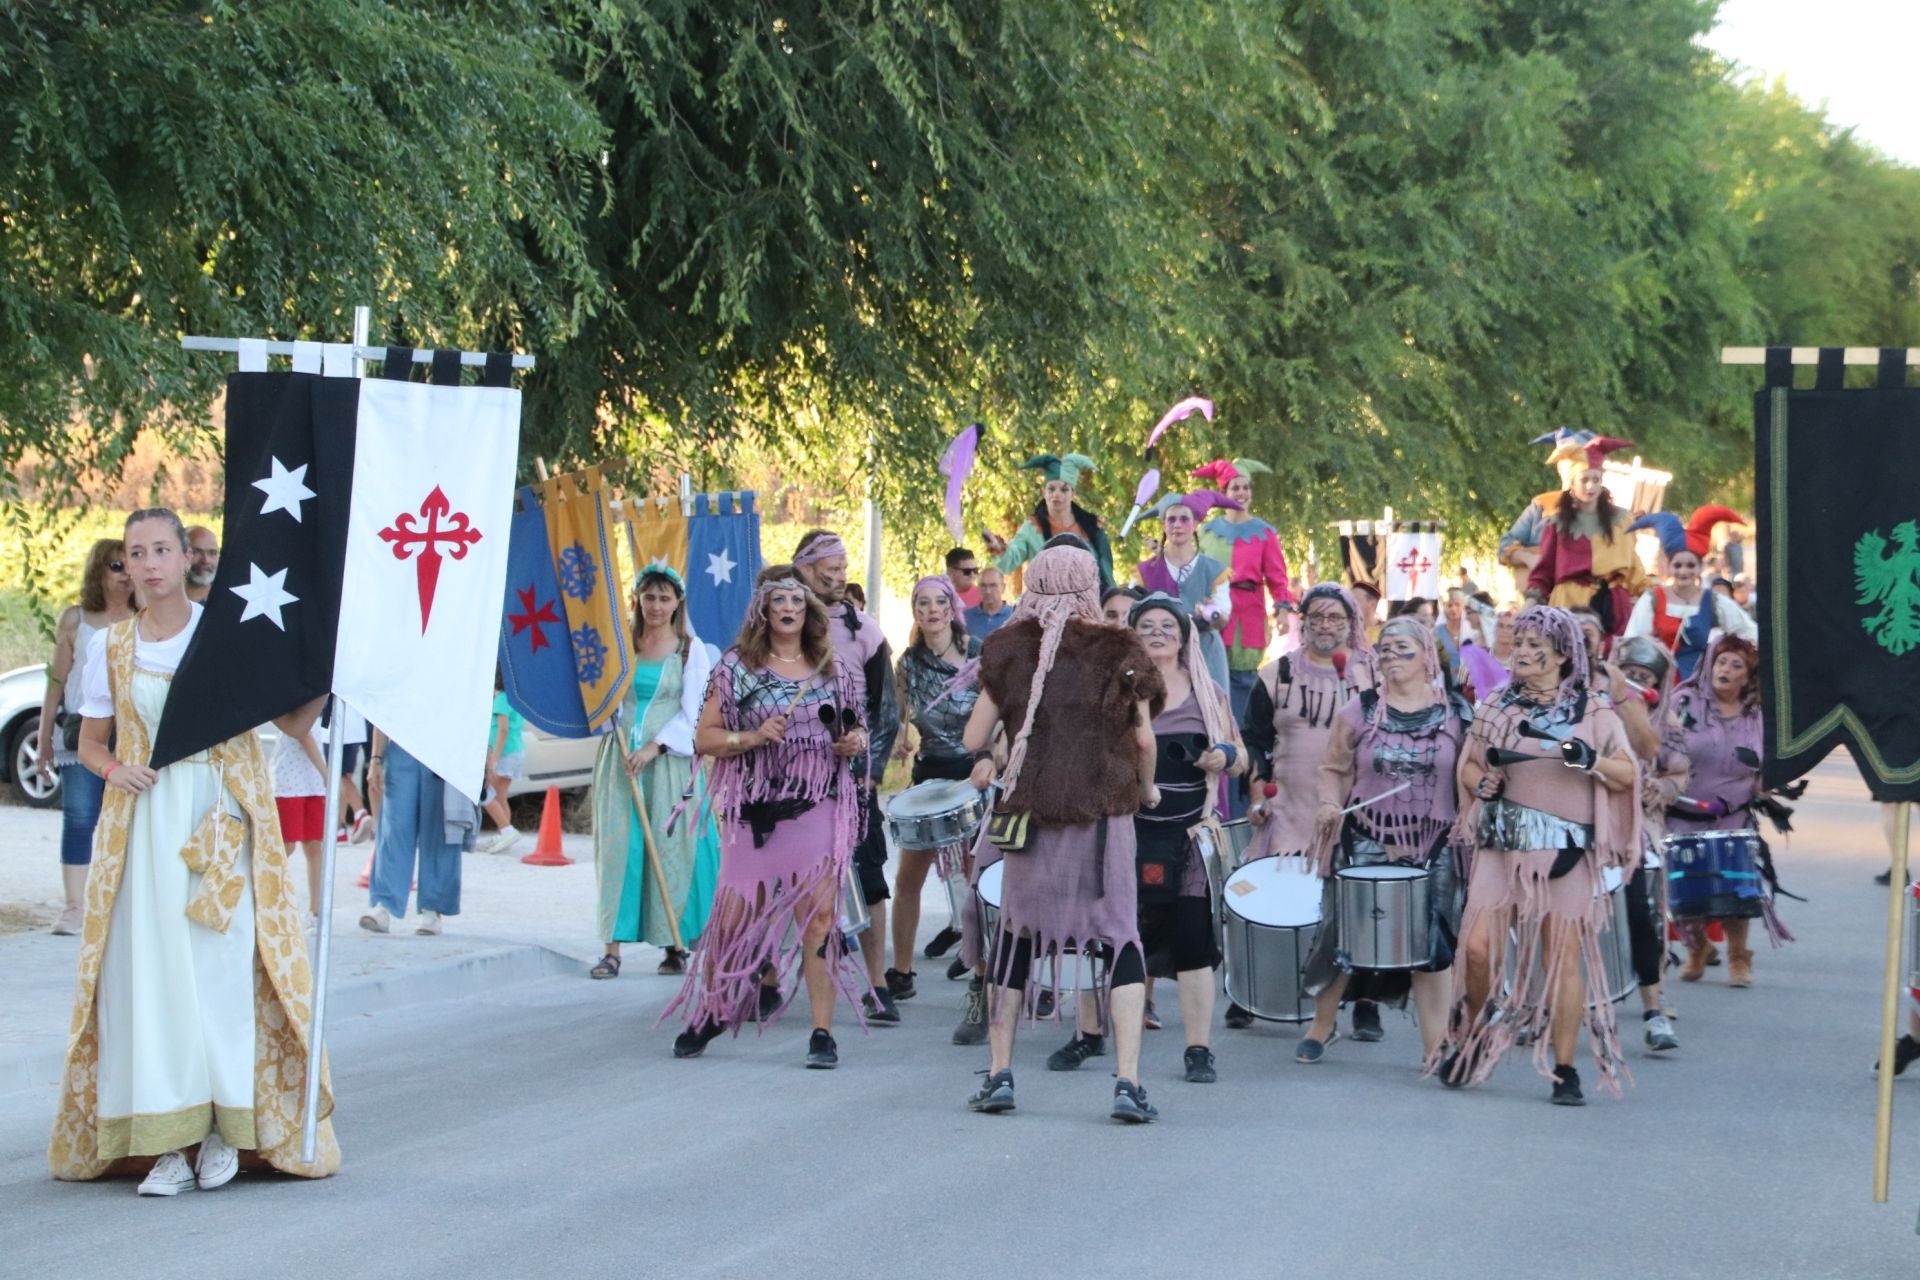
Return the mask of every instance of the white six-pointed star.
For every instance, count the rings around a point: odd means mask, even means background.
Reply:
[[[309,467],[305,463],[289,471],[277,457],[271,457],[271,474],[266,478],[253,482],[253,486],[267,495],[261,511],[262,516],[277,511],[286,511],[298,522],[302,520],[301,503],[317,496],[303,481]]]
[[[250,581],[243,586],[229,588],[246,603],[239,621],[244,622],[255,617],[265,617],[281,630],[285,630],[281,612],[284,606],[297,602],[299,598],[285,591],[286,568],[272,574],[264,573],[259,566],[249,563]]]
[[[709,564],[707,570],[715,585],[730,584],[732,571],[737,566],[725,549],[719,553],[709,553]]]

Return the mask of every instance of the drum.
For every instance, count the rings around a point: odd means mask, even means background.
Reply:
[[[1595,982],[1595,976],[1583,970],[1589,1007],[1597,1007],[1596,994],[1603,988],[1610,1002],[1617,1003],[1626,999],[1639,985],[1633,966],[1627,895],[1630,891],[1630,883],[1619,868],[1609,867],[1603,870],[1600,890],[1609,900],[1610,926],[1598,939],[1604,967],[1603,982]]]
[[[1350,866],[1336,872],[1336,898],[1338,905],[1341,948],[1356,968],[1391,970],[1415,968],[1427,964],[1431,957],[1430,945],[1429,878],[1426,868],[1393,864]]]
[[[1908,887],[1909,913],[1907,923],[1906,944],[1907,966],[1909,974],[1909,994],[1916,1001],[1920,1001],[1920,884]]]
[[[975,890],[980,902],[980,915],[982,923],[983,950],[998,936],[1000,909],[1002,902],[1004,860],[992,864],[981,872]]]
[[[1321,917],[1322,881],[1311,872],[1306,858],[1260,858],[1238,869],[1225,879],[1221,915],[1226,993],[1231,1001],[1265,1020],[1292,1023],[1310,1022],[1314,1015],[1314,1000],[1304,991],[1304,970],[1317,938]]]
[[[1751,831],[1708,831],[1667,836],[1663,844],[1671,915],[1678,920],[1693,920],[1759,917],[1763,912],[1767,895],[1759,869],[1760,835]]]
[[[984,821],[987,809],[987,793],[976,789],[966,780],[933,779],[911,786],[892,797],[885,807],[885,819],[889,833],[900,849],[936,850],[946,846],[970,841]]]
[[[862,890],[858,868],[850,859],[842,881],[838,906],[838,929],[852,949],[858,949],[857,937],[871,927],[871,914]]]

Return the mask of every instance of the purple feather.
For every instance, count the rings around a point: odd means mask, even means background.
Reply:
[[[1507,684],[1510,678],[1508,671],[1493,655],[1480,645],[1468,640],[1461,643],[1460,652],[1462,661],[1477,698],[1484,699],[1497,689]]]
[[[1126,537],[1141,513],[1154,498],[1158,490],[1161,478],[1158,468],[1151,468],[1144,474],[1137,488],[1132,508],[1120,532],[1120,538]]]
[[[1212,401],[1203,397],[1193,396],[1182,400],[1170,408],[1162,417],[1150,433],[1145,447],[1150,450],[1157,444],[1162,434],[1172,425],[1190,416],[1198,410],[1210,423],[1214,418],[1214,406]]]
[[[962,490],[975,464],[982,427],[980,423],[973,423],[956,435],[948,445],[939,463],[939,472],[949,478],[945,495],[945,512],[947,527],[956,545],[965,541],[965,531],[962,516]]]

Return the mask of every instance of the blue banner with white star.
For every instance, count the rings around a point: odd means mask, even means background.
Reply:
[[[754,582],[761,569],[760,517],[755,508],[755,491],[697,494],[688,528],[688,550],[685,576],[688,594],[689,621],[697,636],[724,649],[734,643],[751,601]]]
[[[510,529],[506,606],[500,634],[499,658],[505,694],[516,711],[544,732],[569,739],[591,736],[591,728],[576,671],[562,600],[556,561],[549,543],[547,522],[536,490],[522,486]]]

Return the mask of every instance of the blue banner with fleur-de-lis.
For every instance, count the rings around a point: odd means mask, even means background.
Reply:
[[[511,523],[505,610],[500,633],[499,659],[503,690],[514,709],[543,732],[567,739],[592,735],[578,682],[546,519],[538,493],[530,486],[518,490],[518,504]]]
[[[628,626],[610,532],[609,498],[598,467],[553,478],[537,486],[546,524],[565,642],[568,648],[589,734],[599,734],[620,707],[633,671]]]

